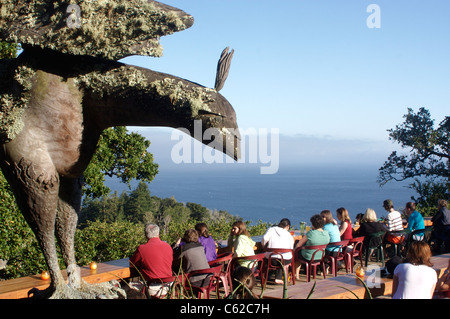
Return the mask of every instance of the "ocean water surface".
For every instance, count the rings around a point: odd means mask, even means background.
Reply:
[[[226,166],[216,167],[190,165],[162,170],[149,185],[151,194],[163,198],[172,196],[179,202],[194,202],[214,210],[225,210],[233,215],[237,215],[253,223],[259,220],[275,224],[282,218],[289,218],[294,227],[299,228],[299,223],[303,221],[310,225],[309,220],[312,215],[320,213],[323,209],[329,209],[336,217],[336,208],[345,207],[353,220],[358,213],[363,213],[369,207],[374,209],[379,217],[386,216],[387,212],[382,208],[383,199],[392,199],[396,209],[402,209],[415,193],[407,187],[407,183],[391,182],[382,187],[378,186],[377,179],[378,167],[374,166],[341,165],[337,166],[321,165],[310,165],[281,167],[277,173],[272,175],[261,175],[258,168],[243,166]],[[127,186],[109,179],[106,184],[114,191],[121,193],[129,190]],[[131,184],[133,190],[138,182],[136,181]]]

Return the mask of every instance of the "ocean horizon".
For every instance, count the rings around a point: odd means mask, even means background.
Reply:
[[[358,213],[363,213],[368,208],[374,209],[380,218],[388,214],[382,207],[384,199],[392,199],[396,210],[402,210],[411,197],[416,195],[414,191],[407,187],[407,182],[391,182],[381,187],[377,184],[378,167],[373,165],[295,165],[281,166],[277,174],[267,175],[260,174],[259,168],[247,165],[199,165],[191,164],[161,169],[152,182],[148,184],[151,194],[163,198],[173,197],[180,203],[192,202],[200,204],[212,210],[224,210],[233,215],[255,223],[259,220],[276,225],[283,218],[289,218],[293,227],[298,229],[301,221],[308,225],[311,216],[328,208],[336,218],[336,209],[343,206],[347,209],[353,221]],[[136,188],[138,181],[133,181],[130,188],[116,179],[108,179],[105,184],[120,194],[124,191],[130,191]]]

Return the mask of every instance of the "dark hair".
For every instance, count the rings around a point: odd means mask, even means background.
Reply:
[[[324,221],[322,216],[318,214],[314,215],[310,218],[310,221],[312,225],[315,229],[322,228],[323,228],[324,224]]]
[[[415,210],[416,206],[417,205],[413,202],[407,202],[406,204],[406,208],[413,210]]]
[[[198,238],[199,238],[198,232],[194,229],[189,229],[187,230],[186,230],[183,237],[183,241],[186,243],[194,242],[198,242]]]
[[[330,210],[324,210],[319,214],[325,218],[326,224],[331,223],[333,222],[333,218],[332,214]]]
[[[281,220],[278,225],[279,227],[284,228],[287,226],[291,227],[289,226],[291,226],[290,220],[286,218],[285,218],[281,219]]]
[[[197,223],[195,226],[195,228],[197,231],[199,235],[200,236],[204,236],[202,237],[208,238],[209,236],[209,234],[207,226],[205,223]]]
[[[393,204],[392,200],[388,199],[386,200],[384,200],[383,205],[383,207],[390,209],[394,207]]]

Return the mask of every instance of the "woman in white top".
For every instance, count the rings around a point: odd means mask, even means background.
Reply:
[[[406,262],[397,266],[394,271],[392,293],[393,299],[431,299],[433,295],[437,281],[437,272],[432,267],[430,260],[431,256],[432,256],[430,247],[426,242],[418,241],[413,241],[408,250],[406,258]]]

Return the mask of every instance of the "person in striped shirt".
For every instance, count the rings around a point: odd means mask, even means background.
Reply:
[[[389,199],[388,199],[383,202],[383,206],[386,211],[388,212],[388,214],[385,220],[387,226],[388,232],[398,232],[403,231],[403,224],[402,217],[400,213],[394,209],[393,201]],[[402,238],[402,236],[397,236],[394,234],[390,234],[388,233],[386,239],[389,242],[394,243],[396,244],[401,242]]]

